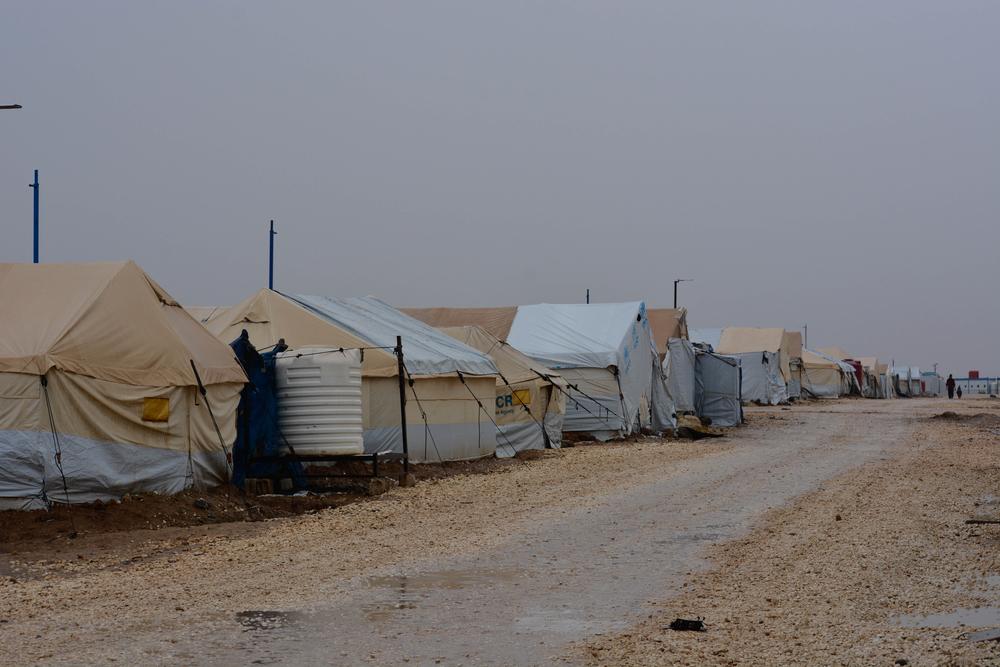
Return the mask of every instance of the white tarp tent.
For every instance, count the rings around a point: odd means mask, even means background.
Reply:
[[[520,451],[560,447],[568,386],[557,372],[539,363],[477,326],[440,327],[442,332],[489,356],[498,368],[494,416],[498,430],[496,456],[509,457]]]
[[[632,433],[645,426],[660,431],[675,427],[674,410],[666,391],[665,381],[653,341],[643,302],[600,304],[541,304],[518,307],[506,341],[537,361],[559,371],[571,388],[571,399],[567,401],[564,431],[586,431],[601,440]]]
[[[688,340],[677,338],[671,338],[667,340],[662,364],[667,380],[667,390],[677,414],[690,413],[696,413],[696,351],[694,345]]]
[[[229,480],[227,450],[236,438],[235,414],[246,377],[229,347],[214,338],[132,261],[82,264],[0,264],[0,508],[40,509],[52,502],[78,503],[116,499],[126,494],[144,492],[175,493],[187,488],[224,484]],[[201,397],[193,363],[207,391],[208,403]],[[221,442],[212,422],[213,413],[222,435]]]
[[[393,352],[397,335],[402,336],[404,358],[408,374],[406,386],[406,416],[410,459],[415,462],[474,459],[495,454],[497,430],[479,404],[491,410],[496,397],[496,368],[489,357],[371,297],[340,299],[286,295],[263,289],[244,301],[212,317],[205,327],[223,341],[234,341],[245,328],[256,348],[269,348],[283,338],[291,350],[303,347],[364,348],[362,355],[362,393],[365,452],[370,453],[402,450],[397,359]]]
[[[713,426],[726,427],[736,426],[742,423],[741,378],[740,361],[738,357],[718,354],[699,349],[696,355],[696,388],[695,393],[696,411],[699,416],[710,420]]]

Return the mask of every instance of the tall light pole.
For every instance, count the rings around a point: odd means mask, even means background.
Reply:
[[[28,185],[33,189],[33,263],[39,264],[39,189],[40,191],[37,168],[34,172],[34,182]]]
[[[678,307],[678,284],[682,282],[692,282],[694,279],[674,279],[673,284],[674,291],[673,308],[676,310]]]
[[[808,350],[808,326],[806,323],[803,327],[804,331],[804,338],[803,347],[807,348]]]
[[[273,291],[273,279],[274,257],[274,237],[276,236],[276,232],[274,229],[274,222],[272,218],[270,222],[269,241],[269,255],[268,288]]]

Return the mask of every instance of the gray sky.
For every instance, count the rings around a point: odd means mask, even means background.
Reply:
[[[266,283],[266,222],[273,217],[279,226],[276,286],[287,291],[338,295],[375,294],[398,306],[483,305],[581,301],[588,286],[599,301],[643,299],[652,306],[671,304],[673,277],[696,278],[680,290],[693,325],[809,326],[811,343],[962,373],[972,367],[996,373],[999,314],[995,302],[1000,184],[1000,2],[492,2],[360,2],[4,2],[0,27],[0,102],[21,102],[24,110],[0,112],[0,261],[31,261],[31,169],[42,173],[43,261],[134,259],[180,300],[193,305],[233,303]]]

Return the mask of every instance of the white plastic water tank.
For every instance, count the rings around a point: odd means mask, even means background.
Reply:
[[[320,455],[347,455],[363,453],[362,389],[360,351],[325,348],[300,348],[295,350],[279,354],[276,361],[276,375],[279,427],[285,439],[297,454]]]

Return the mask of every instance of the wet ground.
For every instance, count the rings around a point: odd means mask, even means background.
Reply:
[[[497,547],[430,564],[417,558],[349,579],[333,600],[301,608],[251,609],[227,618],[219,617],[199,628],[185,628],[170,640],[174,649],[157,657],[168,662],[209,662],[215,664],[400,664],[545,664],[566,655],[567,645],[597,634],[620,631],[647,615],[652,601],[672,595],[707,565],[703,558],[707,546],[742,535],[765,510],[783,504],[845,470],[886,456],[906,444],[915,424],[902,401],[875,411],[825,406],[787,416],[770,437],[751,437],[720,456],[680,463],[675,474],[606,496],[597,505],[566,509],[556,517],[513,533]],[[275,572],[275,586],[281,586],[281,572]]]

